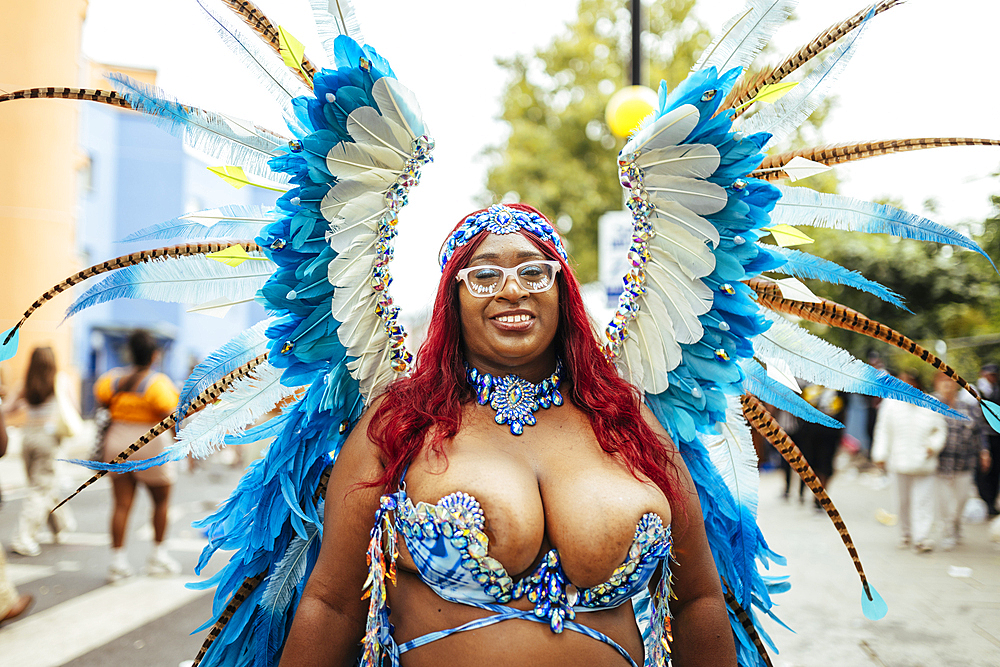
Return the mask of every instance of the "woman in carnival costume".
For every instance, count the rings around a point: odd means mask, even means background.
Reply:
[[[794,0],[749,0],[675,91],[661,85],[658,108],[623,147],[617,165],[634,223],[624,290],[613,319],[598,337],[589,326],[560,240],[546,220],[529,206],[498,206],[467,216],[446,241],[441,254],[442,276],[428,339],[414,365],[388,288],[398,214],[435,148],[414,96],[397,81],[388,62],[362,40],[344,0],[312,0],[328,67],[316,67],[297,41],[248,1],[199,1],[226,41],[263,80],[284,110],[291,137],[181,103],[159,91],[115,74],[116,92],[49,87],[5,94],[0,101],[37,97],[84,99],[136,109],[223,161],[227,178],[283,191],[274,208],[239,206],[195,213],[142,230],[127,240],[185,238],[184,243],[107,260],[51,288],[0,341],[0,360],[15,353],[20,324],[51,296],[100,273],[115,272],[80,295],[70,312],[119,296],[220,305],[257,298],[271,316],[230,341],[193,370],[174,411],[107,465],[84,462],[102,476],[270,437],[275,439],[216,513],[198,524],[211,536],[197,570],[220,548],[234,552],[226,566],[202,585],[217,587],[211,627],[196,665],[261,665],[286,664],[530,664],[771,665],[758,614],[771,614],[772,598],[788,584],[757,569],[782,560],[770,551],[756,524],[756,467],[750,427],[772,442],[818,498],[843,539],[861,579],[864,614],[882,618],[887,608],[869,581],[841,516],[797,448],[762,407],[761,400],[804,419],[840,428],[782,383],[791,375],[838,390],[895,398],[950,414],[950,408],[803,331],[779,313],[866,334],[913,352],[970,391],[995,427],[997,410],[942,361],[901,334],[810,292],[796,278],[814,278],[862,289],[900,306],[899,295],[829,261],[761,241],[803,223],[980,248],[958,232],[894,208],[770,183],[811,174],[836,164],[901,151],[952,145],[998,145],[992,140],[931,138],[855,144],[764,156],[764,149],[806,120],[849,60],[867,23],[900,2],[882,0],[827,30],[777,66],[744,78],[743,73],[795,5]],[[176,445],[145,461],[128,461],[148,441],[182,421]],[[792,90],[782,81],[815,57],[816,65]],[[262,425],[247,427],[284,400],[289,407]],[[226,14],[228,8],[264,41],[259,43]]]

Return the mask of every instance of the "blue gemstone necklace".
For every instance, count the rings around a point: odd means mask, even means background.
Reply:
[[[481,405],[489,404],[496,413],[495,420],[497,424],[508,424],[512,434],[521,436],[525,425],[534,425],[536,420],[533,414],[539,407],[546,408],[563,405],[563,398],[558,389],[560,384],[563,367],[561,360],[557,358],[556,367],[552,375],[538,384],[532,383],[516,375],[509,375],[497,378],[488,373],[483,373],[466,363],[467,378],[470,384],[476,389],[477,403]]]

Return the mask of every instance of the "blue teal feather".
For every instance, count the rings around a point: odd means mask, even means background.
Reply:
[[[899,237],[959,246],[977,252],[992,261],[984,250],[963,234],[925,218],[885,205],[855,199],[844,196],[817,192],[803,187],[780,187],[782,197],[773,214],[773,224],[808,225],[876,234],[888,234]]]
[[[65,317],[70,317],[83,309],[112,300],[125,298],[197,304],[220,298],[239,300],[251,300],[275,269],[275,264],[263,258],[246,261],[235,268],[203,256],[194,255],[182,257],[153,260],[116,271],[86,291],[69,308]]]
[[[309,560],[315,562],[320,542],[318,529],[314,526],[309,526],[306,537],[298,536],[291,541],[282,558],[275,566],[268,578],[261,584],[265,586],[259,605],[258,616],[254,633],[256,648],[255,667],[270,667],[275,656],[279,654],[285,638],[290,618],[288,612],[298,597],[299,585],[306,575]]]
[[[19,344],[19,335],[20,327],[13,327],[3,332],[0,336],[0,362],[9,360],[16,355]]]
[[[265,351],[268,342],[264,332],[272,320],[265,320],[240,333],[220,348],[213,352],[194,368],[183,386],[179,397],[177,410],[186,413],[188,404],[203,391],[223,377],[261,354]]]
[[[776,272],[804,279],[817,279],[833,284],[845,285],[874,295],[883,300],[909,312],[908,308],[903,304],[900,295],[878,283],[867,279],[857,271],[849,270],[835,263],[792,248],[783,248],[768,246],[769,251],[782,254],[787,260],[785,264],[775,269]]]
[[[854,393],[891,398],[927,408],[956,419],[964,419],[963,415],[923,392],[855,358],[848,352],[810,334],[803,329],[778,316],[771,316],[772,326],[767,333],[755,339],[754,343],[758,356],[765,362],[772,359],[784,361],[796,377],[830,388]]]
[[[844,425],[837,420],[818,410],[789,388],[769,377],[764,369],[754,360],[748,359],[741,365],[747,375],[743,385],[747,392],[755,396],[759,399],[804,420],[837,429],[843,429]]]
[[[280,214],[270,206],[256,205],[229,205],[214,209],[209,209],[152,225],[135,232],[122,239],[120,243],[157,239],[165,239],[182,238],[190,240],[213,239],[252,239],[260,233],[263,227],[277,220]],[[210,226],[201,223],[193,216],[217,214],[218,220]]]

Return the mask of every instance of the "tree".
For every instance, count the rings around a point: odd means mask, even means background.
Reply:
[[[519,55],[498,61],[510,74],[510,82],[504,94],[501,118],[511,125],[511,134],[505,145],[490,150],[497,163],[489,170],[487,188],[497,198],[513,192],[518,199],[532,204],[557,223],[565,237],[582,282],[597,279],[597,220],[605,211],[622,209],[622,192],[618,182],[616,157],[624,142],[613,138],[603,119],[608,97],[626,84],[631,25],[625,0],[581,0],[577,20],[568,24],[566,32],[530,56]],[[671,88],[686,77],[697,55],[709,40],[701,25],[687,17],[695,0],[659,1],[644,7],[648,14],[643,42],[650,82],[666,81]]]

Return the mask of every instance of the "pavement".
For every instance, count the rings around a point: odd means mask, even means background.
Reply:
[[[774,550],[788,558],[789,566],[773,568],[772,573],[790,575],[792,590],[777,597],[775,612],[795,633],[765,618],[764,625],[781,652],[772,654],[773,667],[1000,667],[1000,544],[990,541],[987,524],[965,526],[963,542],[953,551],[922,554],[897,549],[898,527],[888,525],[896,508],[894,485],[874,473],[861,473],[842,462],[828,490],[850,529],[869,579],[887,601],[890,613],[881,621],[868,621],[860,610],[861,586],[851,560],[831,522],[808,502],[782,501],[783,477],[779,471],[762,473],[759,510],[761,527]],[[36,595],[36,605],[28,616],[0,627],[0,663],[1,667],[184,666],[195,656],[205,633],[188,634],[211,614],[211,593],[186,589],[183,584],[197,579],[192,570],[205,540],[189,523],[208,514],[234,488],[240,472],[224,458],[215,458],[193,472],[182,472],[174,493],[168,548],[184,567],[183,576],[161,579],[137,576],[115,586],[104,583],[108,558],[107,522],[110,509],[110,484],[102,481],[73,501],[78,527],[61,545],[43,544],[43,555],[31,559],[8,553],[9,571],[21,591]],[[11,451],[0,462],[4,504],[0,508],[0,537],[8,547],[25,490],[15,431]],[[127,546],[133,567],[140,568],[150,550],[149,501],[142,494],[133,512]],[[68,489],[87,475],[73,465],[59,464]],[[67,456],[84,456],[90,439],[85,436],[71,446]],[[210,576],[223,562],[217,556],[201,577]]]

